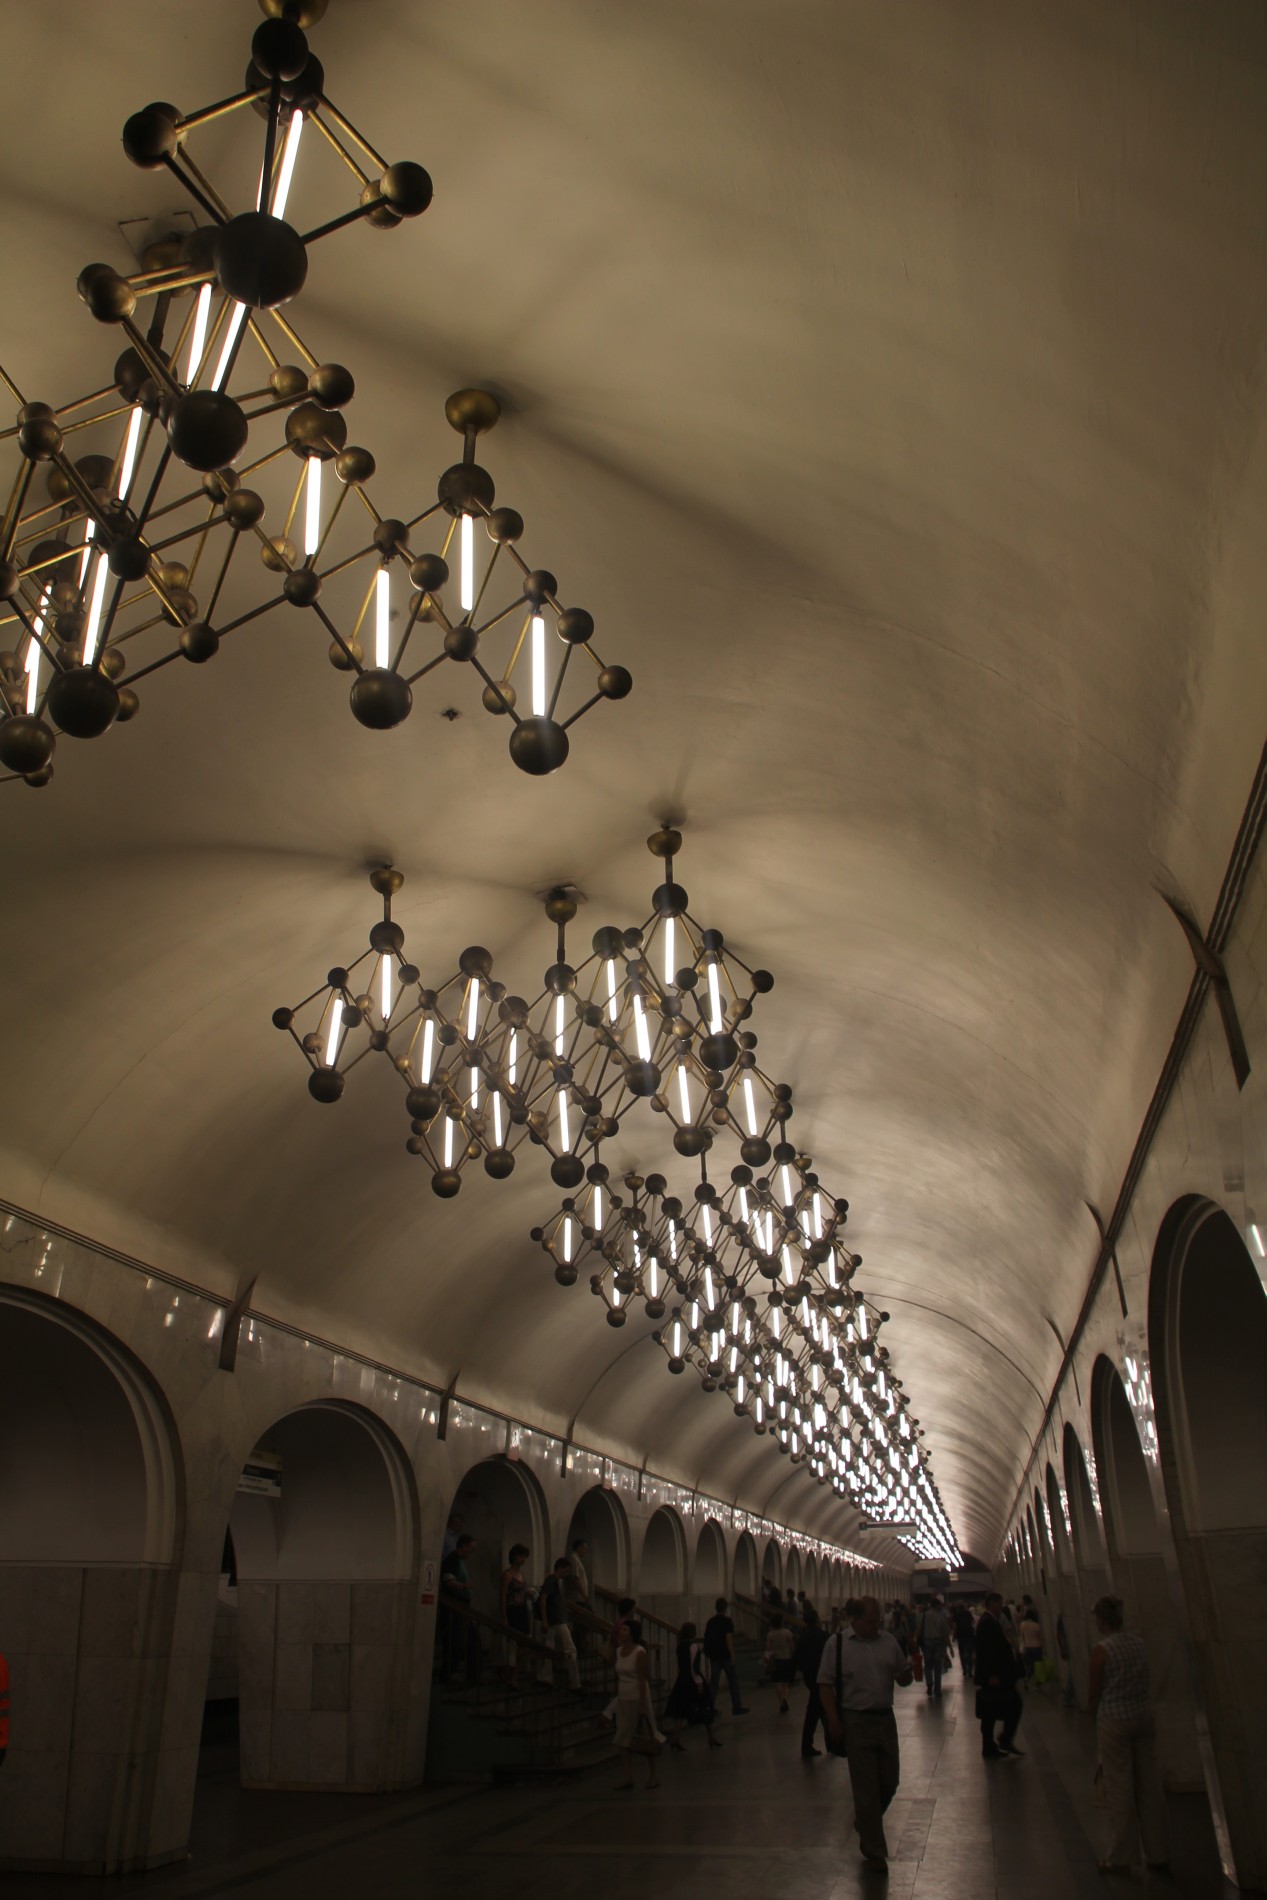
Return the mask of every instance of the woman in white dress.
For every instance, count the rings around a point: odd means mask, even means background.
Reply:
[[[641,1645],[641,1623],[636,1619],[629,1619],[622,1626],[615,1661],[617,1680],[616,1715],[616,1743],[621,1752],[624,1778],[617,1786],[621,1790],[633,1789],[633,1752],[646,1753],[648,1760],[648,1787],[660,1786],[655,1764],[663,1738],[657,1730],[651,1698],[645,1649]]]

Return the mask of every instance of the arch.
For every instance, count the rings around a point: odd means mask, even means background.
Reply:
[[[1040,1560],[1039,1544],[1034,1511],[1027,1505],[1026,1514],[1026,1526],[1029,1560],[1028,1569],[1031,1575],[1037,1571]]]
[[[1073,1571],[1073,1554],[1059,1481],[1049,1460],[1046,1467],[1046,1487],[1050,1521],[1052,1528],[1057,1571],[1062,1575],[1071,1575]]]
[[[1112,1562],[1140,1554],[1155,1554],[1162,1550],[1162,1537],[1141,1442],[1123,1383],[1114,1364],[1103,1354],[1095,1360],[1092,1378],[1092,1445],[1100,1481],[1105,1537]]]
[[[404,1579],[414,1574],[416,1555],[416,1521],[412,1476],[401,1446],[373,1414],[349,1404],[321,1400],[285,1414],[261,1435],[256,1449],[280,1458],[280,1492],[275,1496],[239,1491],[234,1498],[228,1525],[239,1581],[306,1581],[332,1579]]]
[[[14,1562],[169,1564],[175,1556],[181,1508],[174,1435],[167,1409],[146,1372],[118,1340],[64,1302],[8,1287],[0,1295],[0,1330],[4,1375],[0,1383],[0,1440],[6,1455],[0,1463],[0,1511],[6,1559]]]
[[[1045,1506],[1040,1491],[1036,1488],[1033,1494],[1033,1518],[1037,1532],[1040,1564],[1050,1568],[1052,1551],[1049,1530],[1049,1511]]]
[[[804,1574],[803,1585],[808,1601],[817,1607],[816,1599],[819,1589],[819,1577],[818,1566],[815,1556],[812,1552],[806,1555],[804,1566]]]
[[[640,1599],[680,1595],[686,1587],[686,1544],[684,1526],[678,1514],[668,1506],[660,1506],[646,1524],[639,1566],[638,1593]]]
[[[625,1594],[629,1585],[631,1553],[628,1517],[619,1496],[610,1488],[598,1485],[585,1492],[574,1507],[567,1537],[568,1552],[576,1539],[583,1538],[589,1543],[588,1574],[592,1588],[620,1595]]]
[[[758,1567],[756,1543],[751,1533],[745,1529],[740,1535],[736,1543],[733,1564],[733,1591],[738,1595],[755,1598],[758,1590]]]
[[[467,1563],[475,1607],[491,1614],[498,1614],[501,1576],[510,1547],[519,1542],[531,1552],[525,1569],[528,1576],[542,1579],[550,1573],[555,1559],[567,1552],[550,1547],[550,1516],[544,1493],[535,1475],[524,1462],[498,1453],[470,1467],[458,1485],[448,1516],[463,1518],[462,1532],[476,1537],[476,1549]]]
[[[711,1614],[713,1601],[727,1594],[725,1541],[720,1527],[714,1519],[706,1519],[701,1528],[697,1542],[692,1570],[692,1586],[694,1595],[700,1600],[700,1608]]]
[[[1267,1562],[1267,1294],[1234,1222],[1215,1202],[1186,1195],[1169,1210],[1158,1233],[1149,1284],[1148,1333],[1157,1447],[1182,1590],[1188,1603],[1200,1694],[1199,1733],[1208,1792],[1225,1871],[1242,1888],[1267,1887],[1267,1817],[1260,1791],[1267,1782],[1267,1741],[1261,1711],[1267,1696],[1267,1662],[1260,1646],[1240,1639],[1246,1593]]]
[[[1082,1446],[1071,1424],[1066,1421],[1062,1438],[1062,1451],[1067,1495],[1073,1526],[1074,1551],[1079,1564],[1084,1570],[1093,1571],[1102,1570],[1107,1564],[1107,1556],[1100,1519],[1093,1496]]]
[[[785,1592],[789,1589],[795,1592],[801,1588],[801,1554],[796,1545],[791,1545],[786,1554],[784,1573],[784,1584]]]
[[[783,1585],[783,1553],[775,1537],[769,1537],[762,1555],[762,1580],[776,1584],[782,1593]]]

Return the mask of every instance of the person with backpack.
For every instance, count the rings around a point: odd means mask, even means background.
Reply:
[[[941,1683],[950,1631],[950,1626],[939,1597],[934,1596],[922,1614],[918,1625],[917,1640],[923,1657],[926,1693],[929,1698],[940,1698],[942,1691]]]
[[[572,1567],[569,1558],[561,1557],[555,1561],[551,1576],[546,1579],[538,1599],[538,1613],[544,1626],[544,1641],[564,1660],[569,1688],[574,1692],[581,1687],[577,1653],[570,1625],[568,1582]],[[546,1663],[539,1678],[544,1682],[553,1682],[553,1668]]]
[[[867,1596],[850,1602],[851,1634],[840,1632],[825,1643],[819,1668],[818,1683],[832,1743],[846,1752],[861,1852],[868,1865],[886,1871],[889,1853],[882,1819],[899,1786],[900,1758],[893,1704],[894,1686],[907,1687],[914,1677],[908,1658],[893,1634],[881,1629],[881,1607],[874,1597]]]

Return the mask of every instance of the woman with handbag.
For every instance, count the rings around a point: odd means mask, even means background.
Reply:
[[[665,1706],[665,1716],[675,1724],[668,1732],[670,1747],[676,1752],[684,1752],[684,1746],[678,1738],[688,1724],[705,1726],[710,1750],[723,1746],[713,1735],[714,1708],[710,1689],[702,1674],[702,1646],[698,1640],[695,1623],[687,1621],[679,1630],[677,1646],[677,1676]]]
[[[657,1727],[651,1699],[646,1652],[641,1643],[642,1628],[637,1618],[629,1618],[622,1625],[615,1664],[617,1679],[616,1717],[616,1743],[622,1754],[624,1778],[616,1787],[621,1791],[633,1789],[633,1754],[640,1753],[648,1757],[648,1788],[660,1786],[655,1764],[664,1740]]]

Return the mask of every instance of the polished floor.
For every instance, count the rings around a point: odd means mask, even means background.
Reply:
[[[1100,1817],[1089,1802],[1094,1742],[1088,1720],[1055,1705],[1054,1690],[1031,1693],[1019,1736],[1025,1759],[986,1764],[971,1711],[971,1691],[952,1673],[941,1702],[930,1701],[918,1686],[898,1695],[903,1783],[887,1821],[892,1862],[887,1876],[865,1868],[857,1855],[845,1763],[828,1757],[804,1762],[799,1755],[800,1689],[791,1715],[778,1717],[768,1688],[753,1693],[753,1713],[718,1725],[726,1747],[708,1756],[702,1734],[687,1735],[688,1753],[664,1757],[659,1790],[617,1794],[612,1764],[549,1785],[428,1790],[405,1798],[240,1794],[229,1774],[211,1775],[201,1784],[192,1860],[149,1876],[110,1880],[109,1892],[188,1900],[240,1891],[246,1900],[345,1900],[348,1895],[409,1899],[445,1893],[472,1900],[541,1895],[553,1900],[677,1900],[717,1891],[728,1900],[844,1900],[886,1892],[896,1900],[1069,1900],[1134,1893],[1156,1900],[1221,1900],[1235,1891],[1220,1877],[1206,1804],[1197,1797],[1171,1798],[1173,1873],[1109,1881],[1096,1872]],[[50,1876],[7,1876],[4,1900],[56,1900],[102,1892],[101,1882]]]

